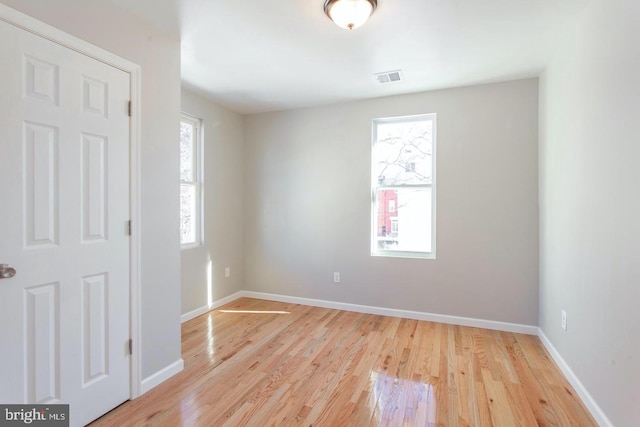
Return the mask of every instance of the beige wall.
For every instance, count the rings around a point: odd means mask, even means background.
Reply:
[[[243,289],[243,263],[242,256],[243,234],[243,158],[244,150],[243,119],[241,115],[230,111],[183,88],[182,95],[182,111],[202,120],[204,138],[203,142],[204,164],[204,246],[182,250],[182,314],[187,313],[200,308]],[[231,277],[225,278],[224,267],[231,267]],[[208,267],[211,262],[211,282],[208,281]]]
[[[245,192],[244,277],[245,289],[249,290],[351,303],[461,316],[531,325],[537,325],[538,275],[537,143],[538,80],[533,79],[505,83],[375,99],[316,108],[252,115],[245,118]],[[371,119],[377,117],[419,114],[437,113],[437,260],[370,257],[370,187]],[[342,283],[333,284],[333,271],[341,271]]]
[[[542,76],[540,91],[540,327],[614,425],[622,427],[640,426],[640,341],[638,332],[640,292],[640,200],[638,186],[640,182],[640,145],[638,135],[640,114],[640,3],[622,0],[593,0],[568,41]],[[567,310],[568,331],[560,328],[561,309]]]
[[[148,377],[180,359],[180,293],[179,286],[180,256],[178,240],[178,127],[180,107],[180,43],[150,28],[107,2],[95,0],[1,0],[7,5],[142,66],[141,204],[142,226],[141,233],[142,377]]]

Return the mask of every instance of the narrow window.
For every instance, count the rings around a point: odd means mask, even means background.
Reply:
[[[180,123],[180,242],[183,248],[197,246],[202,243],[201,231],[202,227],[201,223],[202,219],[201,211],[202,203],[202,188],[201,179],[202,175],[201,160],[201,127],[199,119],[183,114]]]
[[[373,123],[372,176],[372,256],[386,256],[424,258],[435,258],[435,162],[436,118],[435,114],[415,116],[375,119]]]

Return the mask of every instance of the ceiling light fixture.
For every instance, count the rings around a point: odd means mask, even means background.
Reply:
[[[342,28],[351,30],[364,24],[375,10],[377,6],[377,0],[326,0],[324,6],[325,14],[337,25]]]

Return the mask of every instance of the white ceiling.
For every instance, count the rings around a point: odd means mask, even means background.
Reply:
[[[340,29],[323,14],[323,0],[110,0],[169,34],[180,36],[182,43],[182,78],[185,85],[240,113],[253,113],[326,104],[350,100],[538,76],[550,59],[559,40],[568,32],[588,0],[379,0],[378,9],[364,26],[352,31]],[[379,85],[372,73],[402,69],[404,81]]]

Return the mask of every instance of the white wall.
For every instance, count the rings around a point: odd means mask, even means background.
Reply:
[[[180,359],[180,296],[179,283],[180,261],[178,227],[178,127],[180,108],[180,42],[158,32],[106,2],[97,0],[1,0],[7,5],[140,65],[142,70],[141,187],[142,234],[141,247],[142,269],[141,273],[142,313],[142,377],[148,377]]]
[[[620,427],[640,426],[640,311],[638,307],[640,300],[640,141],[638,132],[640,117],[640,4],[636,1],[614,0],[592,0],[567,44],[558,54],[541,78],[540,101],[540,326],[613,424]],[[568,331],[560,329],[561,308],[568,312]]]
[[[538,80],[532,79],[513,82],[375,99],[316,108],[253,115],[245,117],[245,289],[249,290],[352,303],[536,325],[538,312],[538,232],[537,183]],[[371,120],[377,117],[419,114],[437,113],[437,260],[370,257],[370,192]],[[332,284],[334,270],[342,272],[342,284]]]
[[[203,120],[204,134],[204,246],[182,251],[182,313],[184,314],[203,307],[243,289],[243,262],[242,258],[243,238],[243,157],[244,137],[242,116],[182,88],[182,111]],[[230,266],[231,276],[225,279],[224,268]],[[209,262],[211,266],[211,281],[208,280]]]

